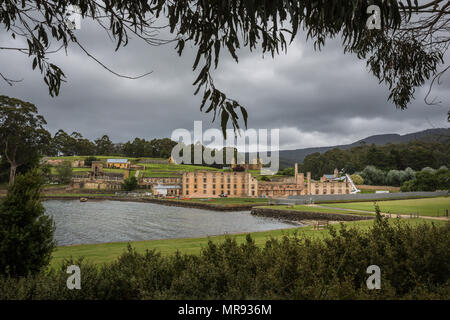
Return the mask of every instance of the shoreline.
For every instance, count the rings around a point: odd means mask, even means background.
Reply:
[[[176,200],[155,199],[141,198],[124,197],[110,196],[75,196],[44,196],[40,197],[42,201],[55,200],[67,200],[76,201],[82,198],[86,198],[92,201],[103,201],[107,200],[114,201],[128,202],[151,203],[169,206],[192,208],[207,210],[220,211],[251,211],[253,207],[262,206],[266,206],[269,204],[253,204],[245,205],[241,204],[223,205],[209,204],[207,203],[191,202]]]

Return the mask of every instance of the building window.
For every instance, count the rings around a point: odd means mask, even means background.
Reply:
[[[216,195],[216,191],[214,189],[213,191],[213,195]]]
[[[207,179],[205,178],[203,178],[203,182],[206,183],[207,181]]]
[[[237,186],[238,185],[234,184],[233,188],[237,188]]]
[[[203,186],[203,189],[206,189],[207,187],[205,183]]]

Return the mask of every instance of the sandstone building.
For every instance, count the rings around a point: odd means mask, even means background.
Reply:
[[[307,172],[306,179],[303,173],[298,173],[298,165],[295,163],[294,173],[294,177],[283,178],[277,181],[265,182],[259,182],[258,191],[259,197],[273,198],[282,197],[306,195],[344,194],[349,194],[352,190],[352,185],[348,176],[340,177],[338,172],[336,169],[333,175],[326,175],[319,181],[315,181],[311,179],[311,173]]]
[[[243,197],[283,198],[289,196],[312,195],[318,195],[349,194],[356,188],[348,175],[340,176],[337,170],[331,175],[325,175],[318,181],[312,180],[310,171],[306,175],[298,172],[298,165],[295,163],[294,176],[274,179],[270,181],[259,181],[248,171],[206,171],[180,172],[179,175],[164,177],[145,177],[139,180],[140,188],[152,190],[154,195],[190,198],[214,198],[226,195],[228,197]],[[88,175],[73,178],[73,188],[80,188],[102,190],[120,190],[123,180],[128,177],[129,169],[122,174],[103,172],[103,161],[93,161],[91,171]],[[106,166],[110,167],[114,164],[128,166],[129,162],[125,159],[117,163],[108,161]]]
[[[258,182],[256,178],[252,177],[250,173],[246,172],[229,172],[207,171],[197,171],[195,172],[184,172],[182,178],[181,195],[184,197],[200,198],[211,197],[218,197],[221,195],[226,195],[230,197],[258,197]]]

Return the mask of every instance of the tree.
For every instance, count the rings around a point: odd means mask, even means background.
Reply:
[[[84,163],[84,165],[90,167],[92,166],[92,162],[97,161],[99,160],[96,157],[92,156],[85,158]]]
[[[97,139],[94,141],[95,143],[96,154],[99,155],[108,155],[112,154],[113,148],[113,144],[108,135],[103,135],[101,138]]]
[[[25,174],[18,175],[14,184],[9,187],[7,195],[5,199],[0,205],[0,274],[14,277],[25,276],[29,274],[37,273],[49,264],[52,253],[55,247],[55,242],[53,236],[55,228],[52,218],[44,214],[45,210],[40,200],[40,194],[43,182],[42,177],[38,170],[34,169]]]
[[[361,176],[357,174],[354,174],[350,176],[355,185],[362,185],[364,184],[364,180]]]
[[[48,183],[52,181],[52,177],[51,170],[52,166],[48,164],[45,164],[40,167],[40,169],[42,174],[43,180],[44,178],[44,183]]]
[[[125,191],[132,191],[136,189],[137,189],[138,183],[136,177],[132,176],[124,180],[124,184],[123,182],[122,187]]]
[[[53,137],[51,146],[52,152],[55,156],[63,155],[66,156],[70,156],[77,155],[82,156],[91,155],[95,153],[96,146],[90,140],[83,138],[82,134],[77,132],[73,132],[69,136],[65,131],[60,129]]]
[[[0,96],[0,145],[2,154],[10,165],[9,182],[11,186],[14,182],[17,168],[31,162],[35,161],[48,147],[51,137],[48,131],[44,127],[46,122],[43,116],[39,115],[36,106],[28,102],[23,101],[5,96]]]
[[[442,167],[437,170],[430,168],[425,168],[415,174],[415,179],[406,182],[401,186],[401,191],[425,191],[446,190],[450,190],[450,171],[446,167]]]
[[[386,181],[386,176],[385,172],[373,166],[367,166],[359,175],[363,178],[365,183],[369,185],[384,185]]]
[[[273,56],[287,51],[289,45],[301,31],[314,43],[314,48],[320,50],[327,40],[340,36],[345,53],[351,53],[367,61],[368,68],[375,77],[389,87],[389,98],[398,108],[405,109],[414,96],[415,89],[430,79],[435,83],[449,67],[439,70],[449,43],[450,5],[447,0],[429,0],[419,5],[417,1],[373,0],[282,0],[262,1],[223,0],[200,1],[193,0],[179,1],[156,0],[144,1],[127,1],[123,0],[100,2],[93,0],[67,0],[54,2],[41,0],[27,1],[6,0],[0,15],[0,21],[12,38],[23,38],[29,46],[20,48],[4,47],[0,49],[26,54],[33,59],[32,69],[39,67],[51,96],[58,95],[65,76],[63,71],[50,61],[49,53],[66,48],[72,44],[77,46],[90,58],[115,75],[135,80],[150,73],[134,77],[121,75],[107,67],[83,46],[67,22],[67,10],[69,5],[79,5],[81,17],[91,19],[102,27],[115,42],[116,50],[127,45],[131,37],[137,38],[151,45],[160,45],[177,41],[176,50],[180,56],[187,44],[198,48],[193,67],[199,73],[194,83],[196,95],[203,90],[203,97],[200,109],[214,114],[214,119],[219,118],[224,135],[227,124],[230,120],[234,128],[238,127],[239,111],[247,126],[247,111],[237,100],[229,98],[215,86],[211,70],[219,66],[221,51],[226,50],[238,63],[239,48],[246,47]],[[368,30],[366,25],[370,16],[366,11],[371,4],[379,5],[380,29]],[[174,39],[157,38],[162,24],[166,24]],[[0,73],[1,77],[11,85],[16,81]]]
[[[70,161],[65,161],[56,167],[56,170],[59,183],[62,184],[66,184],[70,183],[73,175],[71,163]]]
[[[278,174],[288,176],[293,176],[295,175],[294,168],[290,167],[288,168],[283,169],[285,170],[280,170],[278,173]]]

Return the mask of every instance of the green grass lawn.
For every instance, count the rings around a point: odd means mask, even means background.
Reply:
[[[403,200],[381,201],[377,202],[381,211],[386,213],[389,212],[395,214],[407,214],[419,212],[420,215],[431,216],[436,216],[439,208],[441,217],[444,209],[448,209],[450,212],[450,197],[438,197],[436,198],[413,199]],[[374,202],[355,202],[353,203],[344,203],[322,204],[322,206],[341,208],[360,210],[370,211],[374,212]]]
[[[312,206],[302,205],[296,205],[292,206],[286,205],[277,205],[275,206],[269,206],[264,208],[266,208],[282,210],[298,211],[303,212],[326,213],[337,214],[349,214],[367,216],[373,216],[373,214],[367,213],[362,213],[342,210],[330,208],[324,208]]]
[[[107,263],[113,261],[125,251],[127,246],[126,242],[80,245],[58,247],[54,253],[51,263],[52,268],[60,265],[64,259],[72,257],[74,258],[83,257],[88,261],[97,264]],[[155,240],[147,241],[129,242],[139,252],[143,252],[147,249],[151,250],[154,249],[160,252],[164,255],[169,255],[179,251],[186,254],[198,254],[207,244],[209,240],[216,242],[220,242],[224,240],[226,235],[211,237],[183,239]],[[271,237],[278,238],[284,235],[291,235],[297,231],[299,235],[304,235],[309,237],[322,239],[329,236],[329,230],[315,230],[311,226],[306,227],[262,232],[250,233],[258,246],[264,246],[265,242]],[[423,219],[404,219],[400,223],[407,223],[413,226],[423,223],[434,223],[439,226],[447,222],[440,221],[431,221]],[[344,224],[367,230],[373,223],[373,221],[357,221],[353,222],[347,222]],[[247,234],[238,234],[236,235],[229,235],[239,243],[243,243]],[[340,228],[340,224],[336,224],[336,228]],[[395,219],[391,219],[391,224]]]

